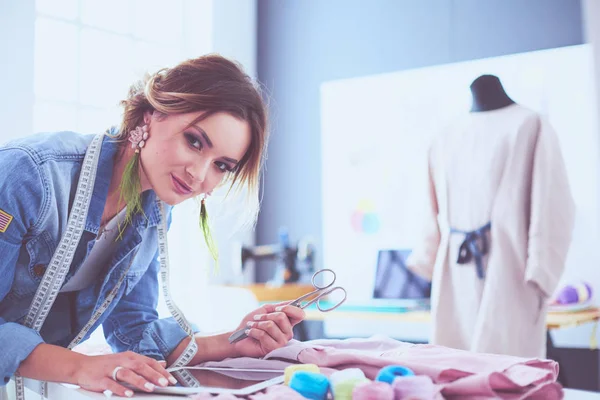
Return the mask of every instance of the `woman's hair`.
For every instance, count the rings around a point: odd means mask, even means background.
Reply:
[[[127,98],[120,103],[124,108],[123,120],[116,140],[126,141],[130,131],[144,124],[144,112],[155,111],[163,115],[203,112],[201,116],[192,122],[190,126],[216,113],[224,112],[249,124],[251,133],[251,141],[248,149],[235,170],[226,179],[224,184],[230,183],[229,191],[235,187],[238,191],[246,186],[248,190],[248,198],[253,207],[250,217],[254,224],[258,210],[258,195],[260,174],[265,157],[268,138],[267,115],[267,108],[263,100],[261,88],[243,70],[239,64],[219,55],[210,54],[185,61],[171,68],[162,69],[131,86]]]

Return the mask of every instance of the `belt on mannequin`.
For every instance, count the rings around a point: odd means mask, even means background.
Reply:
[[[477,272],[479,279],[484,279],[483,262],[483,256],[487,254],[489,249],[488,239],[486,234],[491,228],[491,221],[485,225],[473,231],[465,231],[453,228],[450,231],[451,234],[463,234],[465,237],[459,248],[457,263],[460,264],[469,264],[474,258]]]

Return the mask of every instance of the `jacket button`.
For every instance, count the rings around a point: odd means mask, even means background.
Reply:
[[[38,264],[33,267],[34,276],[39,277],[43,276],[46,270],[46,265],[42,264]]]

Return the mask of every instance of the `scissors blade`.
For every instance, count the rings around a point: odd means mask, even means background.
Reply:
[[[230,335],[229,339],[228,339],[230,344],[233,344],[244,339],[248,337],[247,333],[246,335],[246,330],[245,328],[237,331]]]

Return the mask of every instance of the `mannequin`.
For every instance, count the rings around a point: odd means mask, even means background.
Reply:
[[[467,115],[444,127],[444,131],[435,136],[428,150],[428,186],[423,198],[427,206],[424,214],[422,235],[406,262],[408,269],[432,281],[431,304],[432,323],[431,343],[471,351],[529,357],[545,358],[547,299],[553,294],[564,269],[575,217],[575,208],[558,139],[549,121],[538,113],[513,101],[505,92],[497,76],[481,75],[471,83],[472,107]]]
[[[491,75],[482,75],[475,79],[470,86],[473,100],[471,112],[484,112],[499,109],[515,103],[506,93],[498,77]]]

